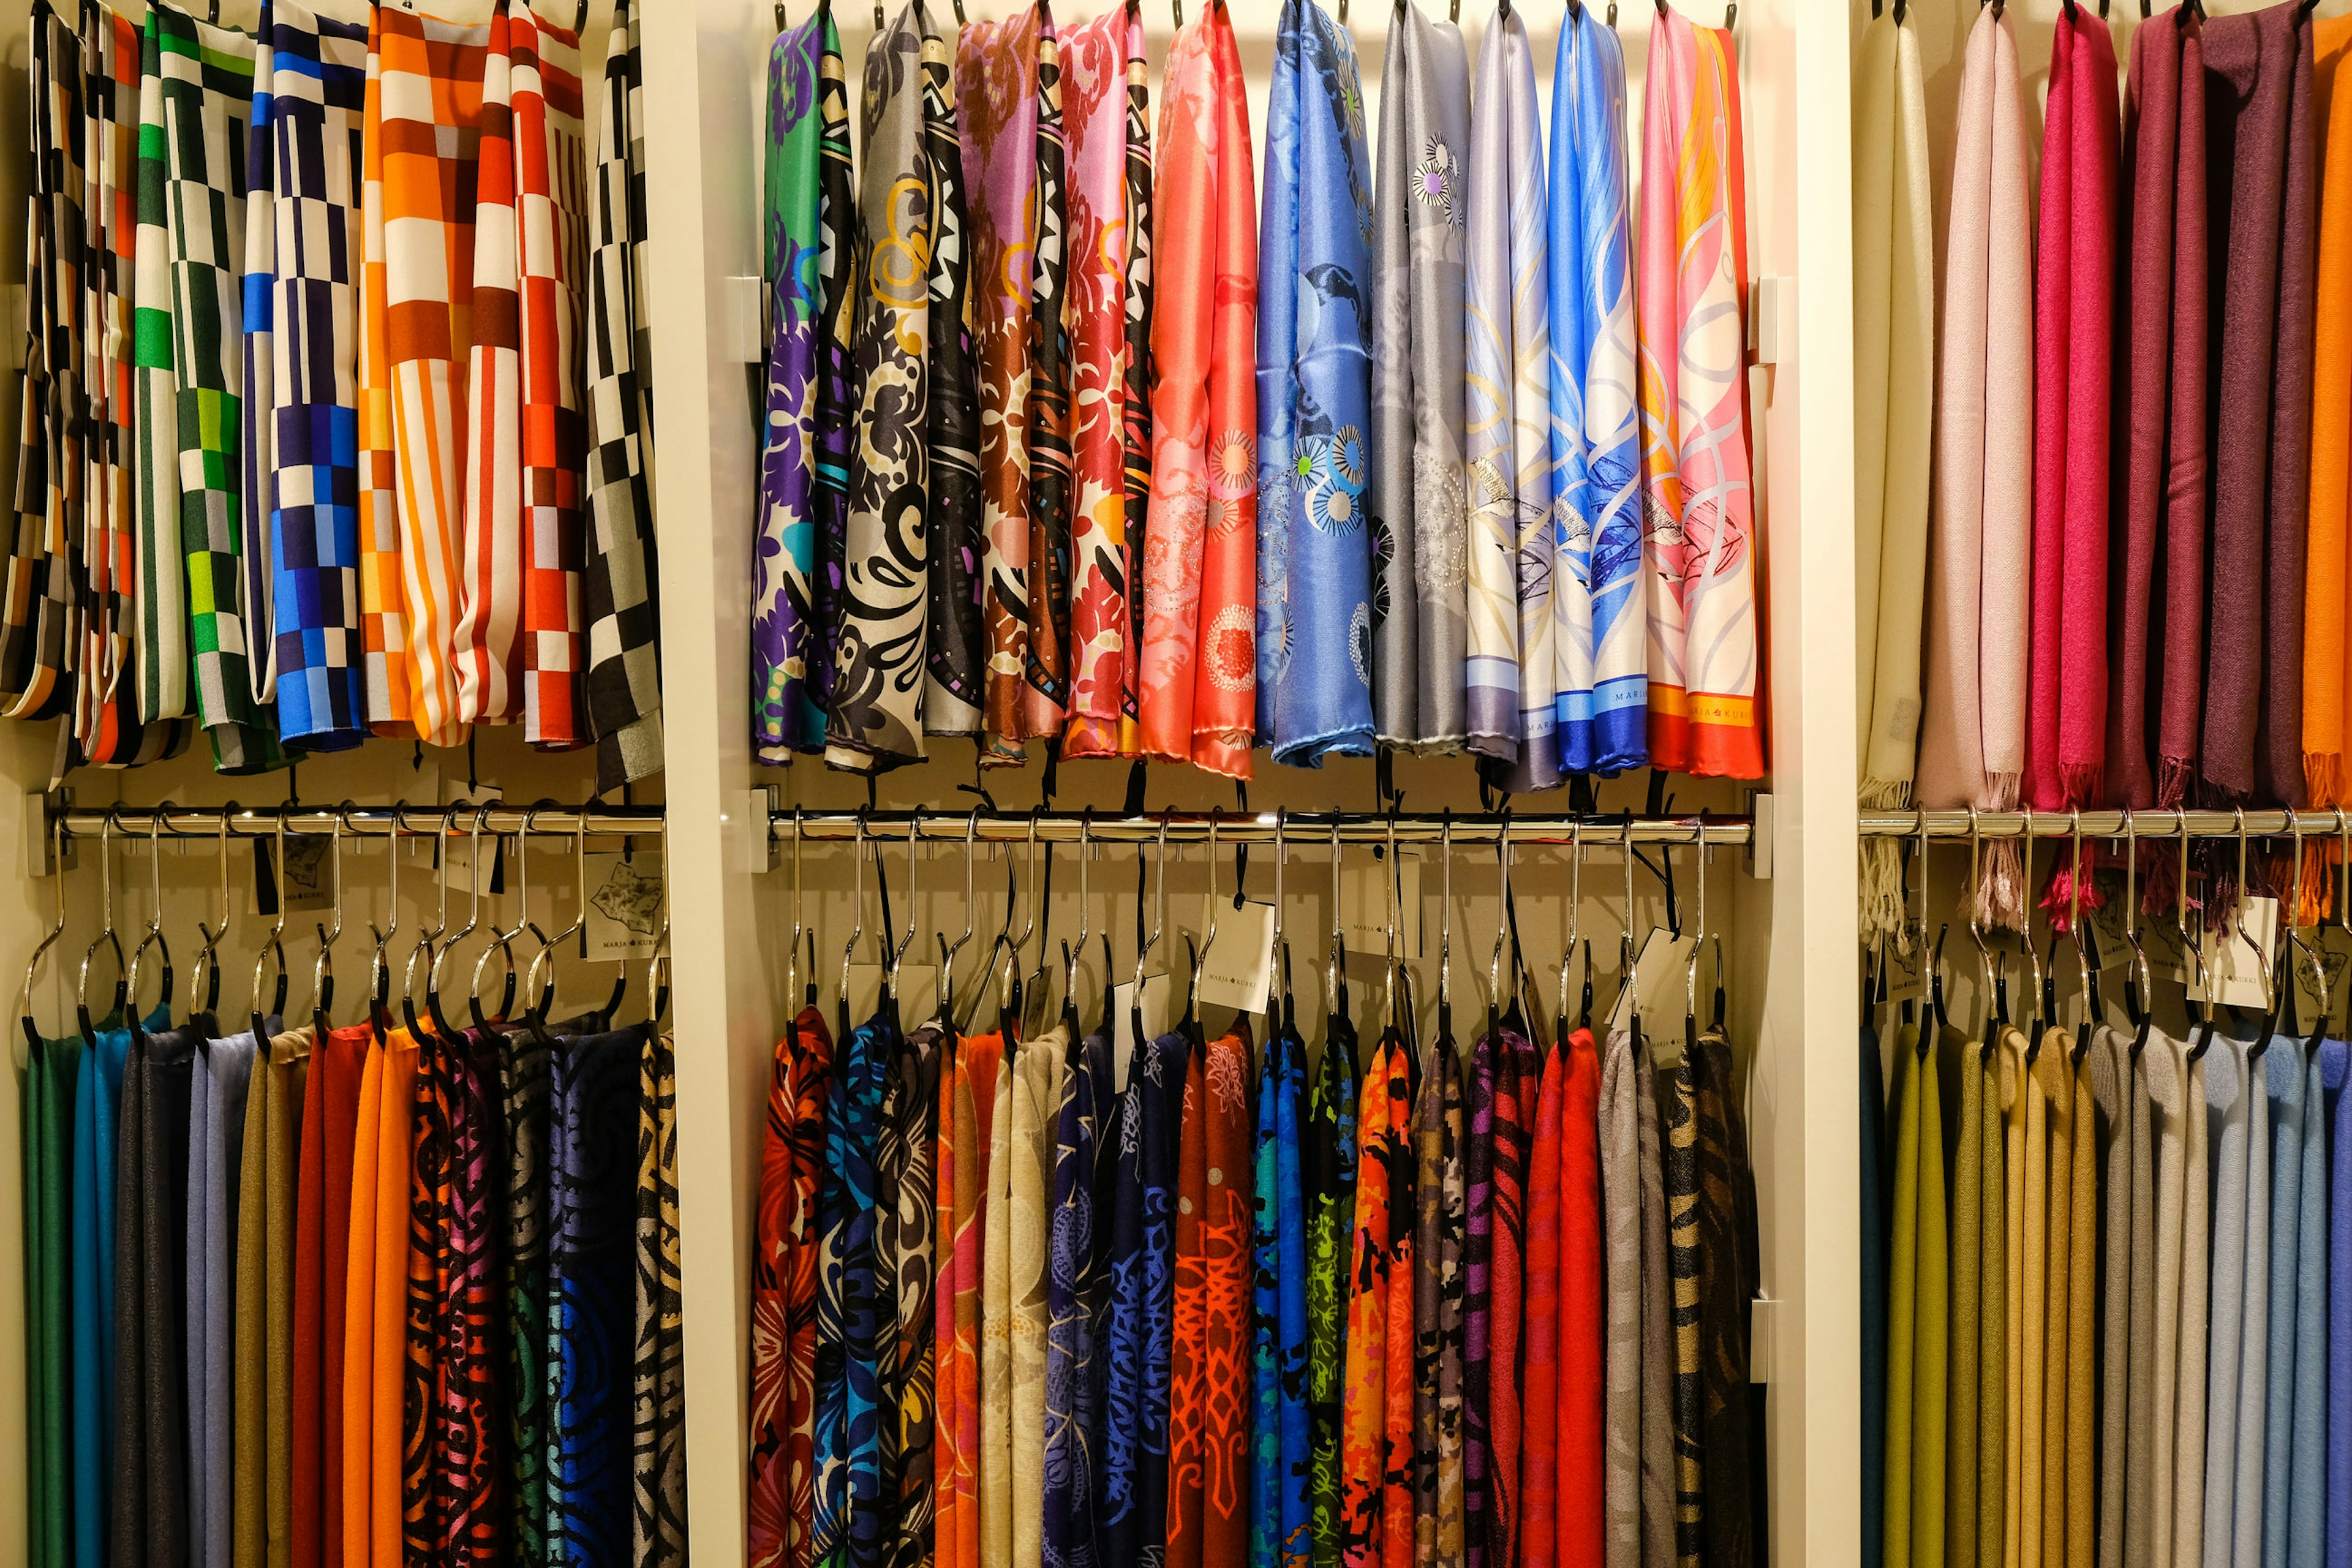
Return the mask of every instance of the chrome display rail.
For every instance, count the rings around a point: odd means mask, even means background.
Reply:
[[[1864,837],[1918,837],[1924,831],[1927,837],[1946,839],[2071,838],[2078,833],[2084,838],[2191,838],[2271,837],[2352,837],[2352,815],[2336,808],[2291,812],[2280,809],[2244,810],[2168,809],[2054,812],[1937,810],[1864,811],[1858,827]]]
[[[1490,845],[1506,837],[1512,845],[1608,846],[1636,843],[1737,845],[1751,842],[1753,823],[1746,816],[1493,814],[1275,812],[1172,812],[1134,815],[1056,812],[779,810],[771,810],[771,837],[778,841],[834,842],[865,837],[939,841],[1076,843],[1082,837],[1097,843],[1148,844],[1201,844],[1214,835],[1220,844],[1271,844],[1278,834],[1304,847],[1338,839],[1348,845],[1417,844]]]
[[[570,837],[575,835],[662,835],[665,816],[661,805],[542,805],[502,804],[485,807],[472,805],[339,806],[299,805],[285,807],[123,806],[110,808],[74,806],[51,813],[50,824],[69,838],[191,839],[274,837],[282,829],[289,836],[327,836],[338,828],[352,837],[456,837],[476,831],[508,837]]]

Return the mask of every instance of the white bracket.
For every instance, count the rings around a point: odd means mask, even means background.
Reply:
[[[753,788],[735,796],[735,806],[726,825],[730,866],[736,870],[758,876],[775,871],[780,859],[770,826],[772,813],[781,796],[778,785],[771,784]]]
[[[1771,1381],[1771,1349],[1775,1338],[1776,1300],[1759,1295],[1749,1302],[1750,1321],[1748,1352],[1751,1384],[1765,1384]]]
[[[722,350],[729,361],[752,364],[764,363],[766,356],[764,313],[766,288],[762,278],[730,276],[720,279],[720,296]]]
[[[1781,363],[1791,340],[1794,293],[1790,278],[1768,275],[1753,280],[1749,313],[1749,356],[1752,363],[1769,365]]]
[[[1769,880],[1772,875],[1774,804],[1771,793],[1759,791],[1749,795],[1749,806],[1752,826],[1746,850],[1747,873],[1754,880]]]

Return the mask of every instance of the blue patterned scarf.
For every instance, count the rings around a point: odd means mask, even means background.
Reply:
[[[1095,1036],[1072,1039],[1066,1056],[1058,1111],[1048,1259],[1044,1535],[1045,1561],[1058,1568],[1089,1568],[1097,1562],[1092,1454],[1099,1426],[1092,1314],[1103,1235],[1094,1220],[1099,1163],[1107,1130],[1102,1117],[1114,1088],[1108,1040]]]
[[[883,1494],[885,1435],[883,1427],[884,1365],[896,1366],[896,1310],[877,1271],[878,1186],[883,1107],[891,1068],[902,1041],[895,1007],[887,1004],[871,1020],[848,1033],[835,1060],[826,1117],[826,1162],[818,1201],[819,1275],[814,1436],[816,1470],[814,1561],[821,1568],[884,1568],[891,1547],[896,1499],[886,1508]]]
[[[1307,1389],[1307,1239],[1299,1157],[1300,1110],[1305,1089],[1304,1050],[1294,1029],[1286,1029],[1267,1043],[1261,1072],[1256,1110],[1253,1243],[1255,1422],[1250,1545],[1250,1568],[1306,1568],[1310,1552],[1307,1486],[1310,1442]]]
[[[1114,1165],[1107,1255],[1106,1373],[1094,1493],[1098,1556],[1114,1568],[1160,1568],[1165,1558],[1178,1137],[1189,1041],[1181,1034],[1171,1034],[1139,1046],[1131,1062],[1109,1156]]]

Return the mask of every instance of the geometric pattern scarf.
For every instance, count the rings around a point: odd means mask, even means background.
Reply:
[[[640,1057],[638,1087],[633,1458],[634,1561],[638,1568],[684,1568],[687,1559],[681,1253],[678,1223],[676,1063],[672,1037],[647,1032]]]

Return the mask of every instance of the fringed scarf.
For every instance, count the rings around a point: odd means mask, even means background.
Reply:
[[[1372,514],[1374,575],[1372,596],[1374,708],[1379,738],[1385,743],[1423,752],[1458,752],[1465,737],[1466,630],[1464,370],[1465,163],[1469,151],[1470,79],[1464,40],[1453,23],[1430,21],[1410,4],[1390,28],[1383,70],[1373,249],[1372,474],[1368,496]]]
[[[1632,251],[1627,182],[1624,59],[1617,34],[1579,6],[1563,21],[1553,80],[1549,306],[1553,487],[1558,510],[1552,580],[1556,701],[1561,766],[1566,772],[1612,774],[1643,763],[1647,756],[1645,597],[1641,592],[1640,442],[1636,414]]]
[[[1362,93],[1352,39],[1316,5],[1285,5],[1279,26],[1268,129],[1260,258],[1262,289],[1256,348],[1259,487],[1257,734],[1279,762],[1317,766],[1326,755],[1370,755],[1373,738],[1370,658],[1371,546],[1364,522],[1370,363],[1366,345],[1371,201],[1362,122]]]

